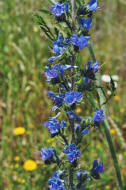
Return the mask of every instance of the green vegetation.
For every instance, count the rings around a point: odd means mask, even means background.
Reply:
[[[40,124],[46,121],[50,113],[51,106],[51,101],[47,98],[46,93],[47,88],[43,72],[44,66],[47,62],[50,53],[48,49],[48,45],[45,37],[33,19],[33,13],[44,7],[46,8],[50,7],[48,1],[38,0],[21,0],[23,1],[15,0],[1,0],[0,3],[0,64],[0,162],[1,166],[0,171],[0,190],[34,190],[47,189],[46,185],[49,177],[53,172],[53,167],[51,172],[48,166],[46,166],[36,157],[36,153],[43,146],[47,147],[52,146],[56,147],[55,141],[51,138],[47,140],[47,130]],[[125,184],[126,172],[126,86],[126,54],[125,50],[126,34],[125,19],[126,21],[126,4],[125,0],[99,0],[100,9],[97,13],[96,20],[91,32],[97,59],[102,65],[101,70],[102,74],[118,75],[119,79],[115,97],[111,99],[108,106],[110,115],[111,116],[107,118],[111,127],[110,131],[114,141],[124,182]],[[89,189],[117,190],[116,177],[111,157],[105,137],[104,132],[102,128],[94,133],[93,132],[84,140],[85,155],[81,158],[82,162],[86,161],[83,165],[88,168],[91,167],[93,160],[99,158],[103,161],[106,169],[102,175],[102,179],[94,185],[89,184],[88,190]],[[76,111],[82,114],[86,112],[86,101],[85,104]],[[33,160],[36,162],[32,163],[32,171],[28,171],[29,167],[27,160]],[[88,58],[88,51],[83,50],[82,55],[84,54]],[[86,60],[82,56],[84,64]],[[46,21],[49,22],[46,16],[45,17]],[[48,23],[51,28],[52,23]],[[95,140],[90,141],[90,137]],[[88,167],[84,164],[88,162]]]

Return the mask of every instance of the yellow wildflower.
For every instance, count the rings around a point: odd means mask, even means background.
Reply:
[[[114,129],[110,129],[110,133],[113,134],[117,133],[116,132],[116,130]]]
[[[19,164],[15,164],[15,168],[19,168]]]
[[[16,180],[20,183],[21,182],[21,178],[19,178]]]
[[[21,183],[25,183],[26,181],[27,180],[23,179],[22,178]]]
[[[122,113],[124,113],[125,109],[124,111],[124,108],[121,108],[120,111]]]
[[[14,134],[17,135],[23,135],[25,132],[25,128],[21,127],[16,127],[14,130]]]
[[[14,159],[15,161],[19,161],[20,159],[20,157],[19,156],[15,156]]]
[[[38,27],[34,26],[33,29],[34,32],[38,32]]]
[[[51,138],[46,141],[49,143],[50,143],[54,141],[54,140],[55,139]]]
[[[76,110],[77,115],[78,114],[82,112],[82,109],[78,107]]]
[[[34,125],[30,125],[29,128],[33,129],[34,127],[35,129]]]
[[[10,60],[9,65],[13,67],[14,66],[14,62],[11,61]]]
[[[56,147],[56,143],[54,141],[52,144],[52,147]]]
[[[118,102],[119,100],[120,102],[120,97],[116,95],[115,97],[114,95],[114,100]]]
[[[105,187],[106,190],[110,189],[110,187],[111,186],[107,185]]]
[[[94,101],[97,103],[95,104],[98,104],[98,100]]]
[[[13,163],[12,165],[11,163],[10,168],[13,169],[14,167]]]
[[[37,169],[37,163],[35,161],[31,160],[28,160],[24,163],[23,168],[27,171],[31,171]]]
[[[6,190],[8,190],[8,188],[3,189]]]
[[[29,134],[32,132],[28,131],[26,133],[27,135],[31,135]]]
[[[111,117],[113,119],[116,117],[112,114]]]
[[[99,150],[102,150],[102,146],[100,142],[99,144],[98,142],[97,147]]]

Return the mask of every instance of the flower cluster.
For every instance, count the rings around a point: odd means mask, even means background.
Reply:
[[[62,129],[66,127],[66,123],[65,120],[62,120],[61,123],[59,122],[60,121],[55,118],[49,118],[49,121],[45,122],[43,125],[49,129],[49,133],[50,132],[52,137],[53,137],[58,134],[60,129]]]
[[[95,83],[97,79],[96,74],[100,68],[100,65],[98,61],[90,61],[86,64],[79,64],[79,59],[80,51],[90,45],[89,40],[90,42],[89,31],[93,24],[93,13],[97,10],[98,6],[98,0],[92,0],[88,5],[84,4],[84,7],[78,7],[77,13],[74,22],[73,19],[74,17],[72,1],[60,1],[55,4],[50,6],[50,11],[52,16],[55,15],[55,19],[58,23],[62,22],[62,29],[59,29],[59,26],[54,28],[55,33],[51,32],[51,29],[47,26],[48,33],[44,31],[46,35],[51,41],[50,49],[53,54],[53,56],[48,59],[48,65],[45,69],[45,75],[48,82],[52,85],[56,92],[49,90],[47,93],[48,97],[52,99],[54,105],[52,109],[52,114],[55,114],[55,116],[48,119],[43,125],[43,126],[47,127],[52,137],[60,138],[60,142],[64,145],[65,143],[65,148],[62,148],[61,153],[62,153],[59,157],[54,148],[41,148],[41,157],[43,161],[47,164],[56,163],[59,168],[64,168],[65,172],[60,170],[53,174],[49,181],[49,190],[63,190],[74,189],[78,190],[85,189],[85,182],[93,178],[98,179],[100,178],[100,174],[103,170],[103,163],[99,162],[96,159],[93,163],[93,166],[91,170],[86,171],[78,170],[78,162],[81,155],[81,146],[82,140],[84,136],[89,134],[91,128],[98,126],[103,122],[104,118],[103,110],[98,109],[94,106],[95,112],[93,118],[89,119],[86,118],[77,114],[76,114],[75,110],[78,105],[83,106],[83,110],[85,109],[83,105],[87,102],[91,102],[91,108],[92,106],[92,101],[90,101],[90,94],[88,97],[89,90],[92,95],[95,99],[94,91],[96,92],[97,85],[96,87]],[[75,167],[76,169],[76,180],[74,183],[74,179]],[[67,33],[63,28],[67,23]],[[60,120],[57,118],[60,114]],[[66,155],[67,161],[66,163],[65,155]],[[46,24],[45,22],[43,28]]]
[[[58,171],[56,172],[55,172],[49,180],[48,183],[49,181],[49,189],[52,190],[66,190],[64,186],[64,183],[62,179],[61,178],[62,174],[63,176],[63,171]]]
[[[76,162],[78,158],[79,159],[81,155],[81,152],[78,150],[76,145],[75,144],[71,144],[67,146],[66,146],[64,150],[63,149],[63,154],[64,152],[67,156],[67,160],[71,162],[72,163]]]

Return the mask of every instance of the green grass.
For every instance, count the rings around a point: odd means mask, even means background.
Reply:
[[[15,0],[14,1],[6,0],[0,2],[0,23],[2,23],[0,29],[0,119],[0,161],[1,165],[0,172],[0,189],[3,190],[34,190],[47,189],[46,185],[49,177],[53,172],[54,166],[44,166],[44,164],[36,159],[36,151],[41,149],[44,146],[50,147],[53,142],[53,146],[55,146],[54,142],[47,141],[49,135],[46,129],[41,126],[41,123],[47,120],[51,109],[51,103],[46,95],[46,91],[48,88],[42,73],[43,67],[47,64],[47,60],[50,54],[47,41],[33,20],[33,13],[45,5],[46,9],[48,7],[45,1],[25,0],[21,1]],[[122,0],[108,0],[106,1],[100,1],[103,11],[98,11],[94,25],[91,32],[97,58],[103,65],[101,69],[102,73],[114,75],[119,75],[119,79],[117,91],[116,93],[120,99],[115,101],[114,98],[110,101],[108,106],[111,117],[117,125],[119,132],[117,131],[112,134],[118,155],[118,157],[124,182],[126,177],[126,151],[119,136],[120,131],[125,144],[126,142],[126,107],[125,103],[126,95],[126,55],[125,51],[126,31],[125,22],[126,18],[125,14],[126,8],[126,3]],[[85,146],[89,144],[88,148],[81,160],[84,168],[90,168],[94,159],[101,159],[104,163],[106,170],[102,175],[102,179],[93,183],[88,185],[88,189],[101,189],[115,190],[119,188],[116,185],[116,179],[112,162],[105,137],[101,129],[100,131],[92,131],[89,137],[86,137],[84,142]],[[30,172],[24,170],[23,165],[25,161],[30,159],[37,161],[38,165],[37,170]],[[24,127],[26,131],[25,135],[17,136],[14,135],[14,128],[20,126]],[[88,52],[82,52],[83,60],[84,62],[88,57]],[[15,156],[19,156],[20,160],[15,162]],[[26,179],[23,184],[20,179]],[[84,107],[81,107],[83,115]]]

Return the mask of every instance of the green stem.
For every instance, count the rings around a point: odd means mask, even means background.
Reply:
[[[69,170],[69,182],[70,190],[74,190],[73,177],[73,172],[74,172],[72,164],[71,163]]]
[[[113,162],[115,169],[118,182],[118,183],[120,190],[123,190],[123,186],[122,182],[120,169],[119,166],[117,157],[114,145],[112,139],[111,135],[109,129],[110,131],[110,127],[108,121],[105,119],[103,122],[103,123],[104,130],[106,137],[109,147],[113,161]],[[105,116],[107,113],[106,105],[102,103],[106,102],[105,101],[105,97],[101,89],[102,88],[98,88],[97,90],[99,95],[101,108],[103,109]],[[96,61],[96,59],[93,48],[91,43],[89,43],[88,47],[92,61],[95,63]],[[97,86],[102,86],[102,84],[100,72],[97,72],[96,77],[97,81],[96,79]]]
[[[71,29],[72,35],[75,31],[76,21],[76,15],[75,11],[76,7],[76,0],[71,0],[72,10],[72,31]],[[69,171],[69,190],[74,190],[74,184],[73,180],[74,176],[74,169],[72,164],[70,164]],[[72,136],[71,142],[74,143],[75,143],[76,139],[75,141],[74,122],[70,122],[70,125]],[[72,90],[74,90],[75,81],[74,80],[74,73],[73,71],[71,72],[72,76]],[[74,66],[75,60],[75,56],[73,53],[71,61],[71,65]]]

